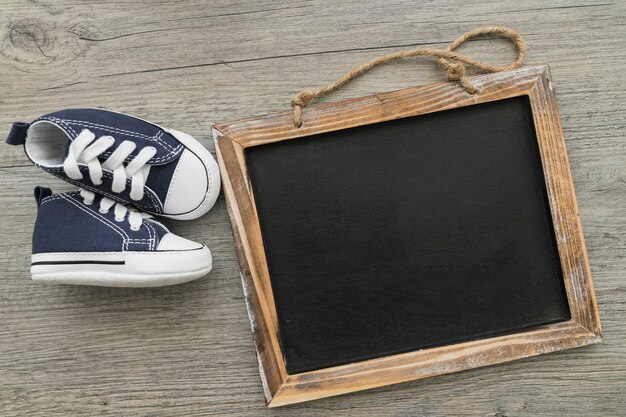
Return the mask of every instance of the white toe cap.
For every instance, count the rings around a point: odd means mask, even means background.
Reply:
[[[164,214],[171,215],[178,215],[190,212],[198,208],[205,199],[207,192],[208,184],[207,171],[201,159],[187,149],[182,153],[172,178],[164,205]]]
[[[218,197],[221,188],[219,167],[212,155],[205,147],[192,137],[182,132],[172,129],[166,130],[187,148],[184,152],[185,161],[193,161],[188,165],[177,166],[178,173],[173,178],[164,206],[164,216],[180,220],[190,220],[200,217],[212,208]],[[205,190],[202,199],[200,198],[201,190]],[[199,159],[202,169],[198,164]]]
[[[203,245],[181,237],[176,235],[172,233],[168,233],[161,239],[156,251],[179,251],[201,249]]]

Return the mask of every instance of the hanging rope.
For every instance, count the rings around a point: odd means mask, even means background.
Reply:
[[[304,90],[292,99],[294,127],[302,127],[302,109],[315,99],[334,91],[361,75],[370,69],[378,65],[402,59],[420,56],[432,56],[438,58],[437,62],[446,73],[448,81],[457,81],[466,89],[469,94],[474,94],[478,91],[466,76],[466,65],[488,72],[504,71],[518,68],[522,63],[526,54],[526,45],[520,34],[516,31],[506,27],[481,27],[466,33],[449,44],[447,48],[442,50],[431,48],[416,48],[388,54],[374,58],[357,66],[335,81],[316,90]],[[491,65],[453,51],[468,40],[485,35],[497,35],[508,39],[512,41],[517,51],[517,58],[512,64],[500,66]]]

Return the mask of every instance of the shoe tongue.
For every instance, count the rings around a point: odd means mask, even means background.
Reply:
[[[71,143],[72,145],[73,139],[69,138],[68,139],[65,146],[65,151],[63,155],[63,160],[65,160],[69,153]]]

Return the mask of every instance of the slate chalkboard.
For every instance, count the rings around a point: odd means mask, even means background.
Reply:
[[[218,124],[213,131],[261,376],[268,406],[274,407],[469,369],[600,342],[601,327],[551,75],[548,66],[533,66],[470,77],[475,95],[453,82],[422,86],[332,103],[302,107],[286,112]]]
[[[267,256],[287,370],[296,373],[435,346],[511,333],[522,329],[566,320],[570,317],[528,96],[524,96],[249,148],[246,157]]]

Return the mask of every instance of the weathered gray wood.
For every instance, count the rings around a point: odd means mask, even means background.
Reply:
[[[624,75],[626,68],[626,3],[569,0],[466,2],[455,0],[431,2],[252,1],[186,2],[32,2],[5,0],[0,5],[0,131],[7,132],[13,120],[28,120],[48,111],[73,106],[102,106],[129,112],[190,133],[213,151],[209,126],[214,123],[287,109],[290,97],[302,88],[320,86],[361,61],[408,45],[425,44],[441,47],[466,30],[481,25],[505,24],[521,31],[530,47],[527,63],[550,63],[555,83],[605,335],[603,344],[502,365],[274,410],[265,408],[224,200],[204,218],[187,223],[166,222],[174,232],[208,243],[215,256],[214,272],[202,280],[168,288],[140,290],[35,285],[29,278],[30,233],[36,212],[31,195],[33,186],[43,183],[61,192],[72,188],[29,165],[20,149],[3,146],[0,155],[0,266],[0,415],[125,415],[442,416],[613,416],[626,414],[626,111]],[[441,80],[443,76],[430,61],[416,59],[375,69],[327,100],[335,100]],[[506,43],[478,41],[462,49],[491,62],[505,62],[514,55]]]

